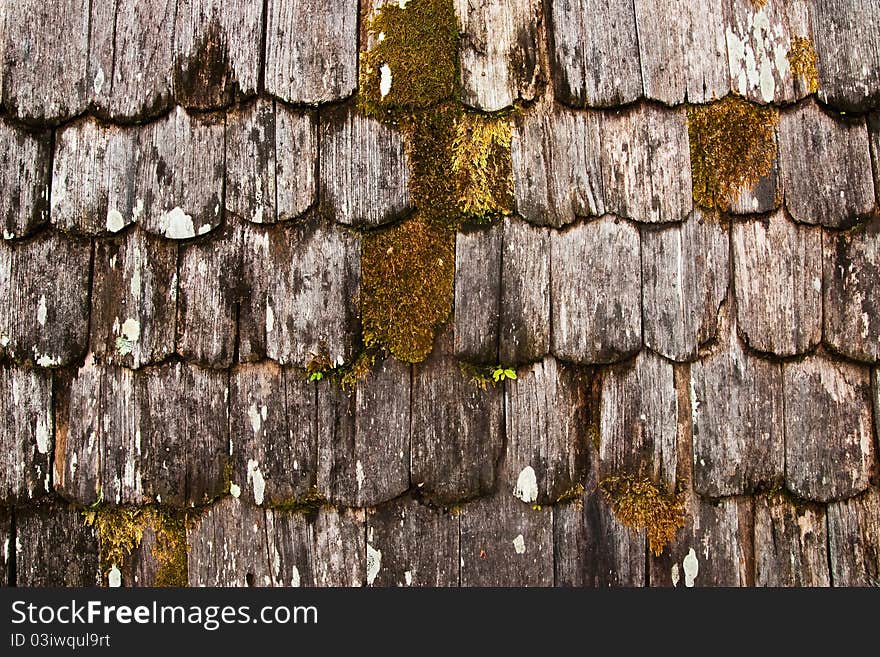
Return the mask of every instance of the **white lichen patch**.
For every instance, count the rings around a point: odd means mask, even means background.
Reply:
[[[694,549],[690,548],[682,563],[683,570],[685,581],[685,586],[690,588],[694,586],[694,583],[699,571],[699,563]]]
[[[407,586],[412,586],[413,577],[411,571],[408,570],[404,572],[404,577],[406,585]]]
[[[10,340],[9,336],[5,335],[0,335],[0,347],[4,348],[9,344]]]
[[[366,555],[367,585],[372,585],[381,568],[381,561],[382,555],[381,551],[376,549],[369,543],[367,542]]]
[[[241,492],[241,487],[234,483],[230,483],[230,495],[234,498],[239,499]]]
[[[251,404],[248,410],[248,417],[253,431],[255,435],[259,434],[262,426],[262,418],[258,408],[257,408],[256,404]]]
[[[301,586],[301,579],[300,574],[298,568],[294,565],[292,568],[290,586],[297,588]]]
[[[192,217],[179,207],[175,208],[162,214],[160,218],[160,228],[165,237],[172,239],[187,239],[195,236],[195,230]]]
[[[262,224],[263,222],[264,207],[262,205],[258,205],[254,211],[251,221],[257,224]]]
[[[514,496],[526,503],[533,503],[537,500],[538,494],[538,488],[535,470],[530,466],[526,466],[519,474],[516,485],[513,492]]]
[[[116,233],[120,231],[125,227],[125,223],[123,215],[117,209],[110,209],[107,214],[106,221],[106,229],[112,233]]]
[[[247,480],[253,489],[254,501],[257,506],[263,504],[265,489],[265,480],[260,470],[258,461],[249,458],[247,466]]]
[[[526,549],[523,535],[519,534],[512,541],[514,549],[517,554],[524,554]]]
[[[133,221],[137,222],[143,214],[144,206],[144,202],[143,198],[137,198],[132,210],[132,217]]]
[[[43,418],[38,418],[35,429],[35,435],[37,451],[41,454],[48,454],[50,449],[50,435],[48,422]]]
[[[387,64],[383,64],[380,69],[380,84],[379,88],[381,97],[383,98],[389,94],[392,86],[392,73],[390,68]]]
[[[268,298],[267,297],[266,306],[266,332],[270,333],[274,331],[274,312],[271,306]]]
[[[113,564],[108,574],[108,586],[112,588],[116,588],[121,587],[122,580],[121,576],[121,572],[115,564]]]
[[[674,563],[671,568],[671,579],[673,587],[677,587],[680,580],[679,567],[677,563]]]
[[[36,317],[37,321],[41,326],[45,326],[47,318],[47,307],[45,295],[41,295],[37,306]]]
[[[365,480],[365,475],[363,465],[359,459],[356,463],[356,478],[358,490],[359,492],[362,488]]]
[[[209,224],[203,224],[199,229],[198,234],[201,235],[207,234],[211,229],[211,225]]]
[[[93,88],[96,96],[100,96],[105,82],[105,75],[102,67],[99,67],[93,82]]]
[[[60,357],[52,357],[48,355],[44,354],[42,355],[36,355],[35,361],[37,365],[41,367],[48,368],[58,366],[61,362]]]
[[[3,239],[6,240],[10,240],[14,239],[15,235],[15,234],[11,232],[4,228],[3,233]]]
[[[135,269],[131,277],[130,284],[130,290],[133,297],[138,298],[141,292],[142,282],[141,274],[139,269]]]
[[[141,334],[140,322],[132,318],[128,318],[122,323],[121,330],[122,336],[131,343],[137,343]]]

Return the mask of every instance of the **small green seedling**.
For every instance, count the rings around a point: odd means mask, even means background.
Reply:
[[[497,383],[506,379],[510,379],[515,380],[517,379],[516,373],[514,369],[510,368],[497,367],[493,370],[492,375],[493,381]]]
[[[323,372],[319,371],[314,371],[316,372],[312,372],[309,376],[309,381],[312,382],[322,381],[324,375]]]

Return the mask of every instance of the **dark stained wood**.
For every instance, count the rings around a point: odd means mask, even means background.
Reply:
[[[558,358],[579,363],[605,363],[619,360],[638,351],[642,344],[640,240],[638,230],[628,223],[609,216],[586,224],[580,224],[566,231],[551,233],[551,306],[552,318],[551,349]]]
[[[871,586],[876,587],[880,581],[880,494],[876,488],[872,487],[864,494],[855,498],[829,504],[827,510],[827,516],[832,584],[837,587]]]
[[[408,188],[409,173],[402,136],[397,129],[385,125],[358,112],[354,106],[347,105],[326,110],[321,114],[320,185],[321,202],[327,215],[342,224],[374,226],[398,219],[410,210],[410,201]]]
[[[98,555],[98,541],[95,531],[86,525],[82,512],[62,503],[52,503],[35,506],[23,507],[15,510],[16,535],[15,539],[16,585],[26,587],[93,587],[97,585],[99,576]]]
[[[731,200],[729,210],[730,214],[745,215],[766,213],[778,209],[782,203],[782,193],[779,169],[778,152],[769,173],[759,179],[751,186],[747,185],[739,191],[737,196]]]
[[[5,504],[41,496],[51,490],[52,455],[54,444],[52,381],[49,374],[38,369],[23,368],[7,364],[0,366],[0,499]]]
[[[90,337],[90,351],[101,361],[138,368],[162,360],[174,351],[177,291],[177,247],[173,242],[150,235],[138,227],[116,238],[97,240],[95,246]]]
[[[0,119],[0,187],[5,191],[0,198],[0,231],[4,240],[27,236],[49,220],[49,198],[51,147],[49,132],[31,133]]]
[[[243,296],[239,301],[238,328],[238,357],[240,362],[257,362],[266,356],[267,332],[267,299],[270,277],[267,273],[272,262],[270,258],[270,236],[278,231],[273,227],[267,229],[260,225],[246,223],[241,229],[240,264],[242,278],[240,285]]]
[[[786,206],[796,221],[835,228],[848,226],[865,217],[877,206],[873,186],[868,138],[864,118],[843,120],[829,116],[813,101],[808,101],[781,112],[778,130],[781,173]]]
[[[430,507],[409,496],[404,496],[367,512],[367,584],[373,586],[412,586],[416,587],[459,586],[459,515],[446,509]],[[370,563],[375,564],[371,570]]]
[[[824,232],[823,237],[824,277],[823,283],[824,299],[823,309],[825,342],[834,350],[856,360],[875,362],[880,358],[880,287],[876,283],[880,278],[880,219],[875,219],[867,224],[845,232]]]
[[[315,104],[337,100],[352,95],[356,89],[358,53],[357,46],[358,0],[344,0],[328,5],[322,0],[301,0],[297,2],[268,2],[265,74],[265,87],[269,93],[287,102],[301,104]]]
[[[875,463],[870,372],[866,367],[831,360],[821,355],[813,355],[800,362],[783,364],[786,442],[785,447],[786,484],[789,490],[802,498],[823,502],[842,499],[858,494],[867,488]]]
[[[488,228],[471,232],[459,232],[456,237],[454,291],[454,346],[456,357],[467,362],[493,365],[498,363],[499,314],[501,306],[502,244],[504,229],[503,224],[496,224]]]
[[[696,209],[690,218],[683,224],[657,230],[643,227],[641,234],[642,297],[645,345],[668,358],[679,361],[696,359],[698,347],[716,336],[718,310],[727,295],[729,276],[729,236],[727,223],[719,217]]]
[[[368,562],[365,546],[365,512],[361,509],[346,509],[338,510],[332,507],[326,506],[319,509],[313,524],[313,542],[312,546],[314,585],[322,587],[349,587],[365,585]]]
[[[781,209],[762,220],[734,221],[732,234],[737,315],[739,327],[746,341],[752,348],[782,356],[790,356],[810,351],[820,342],[822,334],[822,234],[820,228],[800,225],[790,221]]]
[[[763,495],[755,497],[755,534],[754,545],[755,553],[756,585],[772,587],[795,586],[826,587],[830,585],[830,573],[828,561],[828,539],[825,508],[815,505],[796,505],[785,498]]]
[[[867,123],[869,131],[870,146],[873,164],[874,164],[874,184],[878,202],[880,205],[880,111],[875,111],[867,116]]]
[[[467,504],[461,508],[460,529],[461,585],[467,587],[479,586],[512,587],[533,586],[545,587],[554,585],[553,507],[536,508],[523,504],[506,491],[501,491],[493,495]]]

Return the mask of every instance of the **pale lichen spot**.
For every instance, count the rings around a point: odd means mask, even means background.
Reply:
[[[160,227],[166,238],[173,239],[187,239],[195,236],[195,230],[192,218],[181,207],[176,207],[170,211],[163,213],[160,218]]]
[[[405,582],[407,586],[411,586],[412,584],[413,579],[411,571],[408,570],[404,572],[404,574]]]
[[[43,454],[48,454],[50,447],[50,439],[49,426],[45,419],[39,418],[36,423],[35,434],[36,444],[38,453]]]
[[[48,368],[53,367],[59,365],[61,361],[60,357],[53,357],[43,354],[45,355],[38,355],[35,361],[37,365],[41,367]]]
[[[135,202],[132,212],[132,218],[135,222],[139,220],[143,213],[144,207],[144,202],[143,198],[138,198]]]
[[[203,235],[211,231],[211,225],[209,224],[203,224],[199,229],[198,233],[199,235]]]
[[[517,554],[524,554],[526,549],[525,545],[525,541],[523,535],[519,534],[512,541],[514,549]]]
[[[255,504],[259,506],[263,503],[265,490],[265,480],[260,470],[258,461],[249,458],[247,466],[247,481],[252,485]]]
[[[256,208],[252,217],[252,222],[258,224],[262,224],[263,222],[264,207],[261,205]]]
[[[694,549],[690,548],[682,563],[685,582],[685,586],[689,588],[694,586],[694,583],[699,571],[699,563]]]
[[[262,423],[262,419],[256,404],[251,404],[248,410],[248,416],[253,431],[255,435],[259,433],[261,429]]]
[[[45,295],[41,295],[38,304],[36,313],[36,317],[37,321],[41,326],[45,326],[47,317],[47,307]]]
[[[102,67],[99,67],[93,82],[93,88],[96,96],[99,96],[101,94],[105,81],[105,75]]]
[[[123,323],[121,327],[122,336],[131,343],[136,343],[139,339],[141,334],[141,330],[139,322],[133,318],[127,318]]]
[[[9,230],[4,229],[3,232],[3,239],[6,240],[12,240],[15,236],[13,233],[8,231]]]
[[[241,487],[234,483],[230,483],[230,493],[232,497],[238,499],[241,493]]]
[[[381,551],[374,548],[371,544],[367,543],[367,561],[366,565],[367,575],[367,584],[372,586],[381,568],[381,561],[382,555]]]
[[[392,84],[392,75],[390,67],[386,64],[383,64],[380,69],[380,96],[383,98],[387,96],[390,92]]]
[[[266,306],[266,332],[269,333],[273,332],[274,328],[274,312],[271,306],[268,298],[267,297]]]
[[[130,290],[133,297],[137,298],[140,296],[142,283],[141,274],[139,269],[136,269],[133,273],[130,282]]]
[[[301,579],[300,574],[298,568],[294,565],[292,568],[291,579],[290,586],[296,588],[301,587]]]
[[[535,470],[530,466],[526,466],[520,473],[518,477],[516,486],[513,492],[514,496],[526,503],[533,503],[537,500],[538,494],[538,489]]]
[[[107,214],[106,221],[106,229],[112,233],[116,233],[120,231],[125,227],[125,223],[123,215],[117,209],[110,209]]]
[[[112,588],[116,588],[121,587],[122,580],[121,576],[121,572],[114,563],[108,574],[108,586]]]
[[[363,465],[359,459],[356,463],[356,477],[357,485],[359,492],[362,488],[365,480],[365,475]]]
[[[671,579],[673,587],[677,587],[680,580],[679,567],[677,563],[674,563],[671,568]]]

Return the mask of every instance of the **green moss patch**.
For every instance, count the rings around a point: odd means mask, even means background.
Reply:
[[[807,37],[794,37],[791,41],[791,46],[787,56],[793,75],[804,80],[811,94],[818,92],[819,88],[818,63],[817,56],[811,40]]]
[[[673,496],[660,490],[652,481],[628,476],[609,476],[602,480],[599,485],[605,499],[620,522],[634,529],[646,531],[649,547],[655,556],[659,556],[667,544],[673,540],[678,529],[685,526],[683,485]]]

